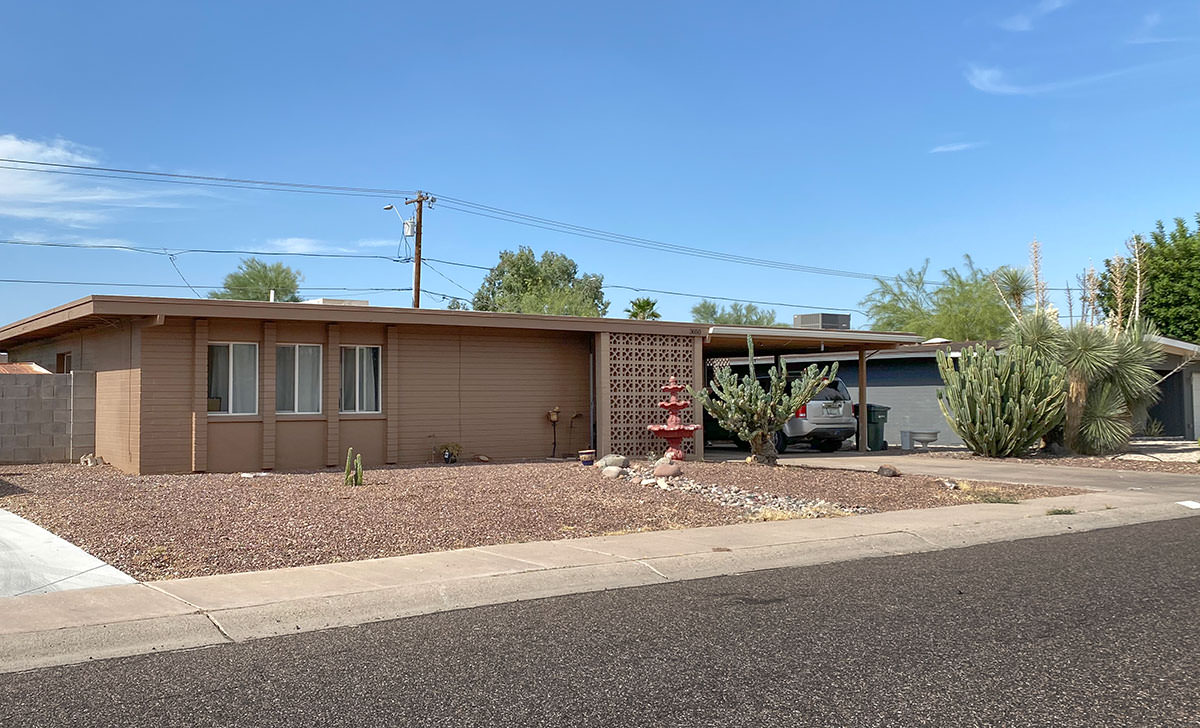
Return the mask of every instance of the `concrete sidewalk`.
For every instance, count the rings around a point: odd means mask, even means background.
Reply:
[[[0,599],[0,671],[9,672],[111,657],[222,644],[492,604],[770,569],[930,551],[1025,538],[1078,532],[1200,514],[1151,491],[1113,490],[1007,504],[978,504],[840,518],[782,521],[486,547],[345,563],[127,585]],[[1074,508],[1076,515],[1047,516],[1049,508]],[[1200,487],[1191,488],[1191,499],[1200,498]]]

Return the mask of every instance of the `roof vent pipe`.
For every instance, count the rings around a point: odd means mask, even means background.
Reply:
[[[269,302],[275,302],[276,298],[275,295],[275,291],[274,289],[270,289],[269,294]]]

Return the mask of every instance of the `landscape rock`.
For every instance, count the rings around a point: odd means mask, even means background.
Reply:
[[[675,462],[674,460],[668,457],[661,457],[654,462],[655,466],[661,465],[668,464]]]
[[[610,465],[602,468],[601,473],[603,477],[613,479],[619,478],[623,473],[623,468],[615,465]]]
[[[889,465],[882,465],[877,469],[876,473],[881,476],[888,477],[897,477],[901,475],[901,473],[896,467]]]
[[[596,461],[596,465],[601,468],[606,468],[611,466],[615,466],[619,468],[623,468],[628,467],[629,461],[627,457],[617,454],[609,454]]]
[[[960,486],[957,481],[948,479],[941,481],[944,487],[949,490],[959,490]]]
[[[682,475],[683,471],[682,465],[676,462],[670,462],[662,464],[657,464],[652,471],[655,478],[664,478]]]
[[[488,456],[480,454],[475,457],[476,461],[483,463],[491,462]]]

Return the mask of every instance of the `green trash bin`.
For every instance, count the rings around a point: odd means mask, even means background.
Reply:
[[[888,413],[890,407],[867,403],[867,433],[868,449],[872,451],[878,451],[887,449],[887,443],[884,439],[884,426],[888,419]]]

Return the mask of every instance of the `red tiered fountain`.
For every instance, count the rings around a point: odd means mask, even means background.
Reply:
[[[670,393],[669,401],[658,402],[658,406],[668,411],[669,415],[666,424],[649,425],[648,429],[655,435],[667,441],[669,447],[663,455],[672,460],[680,461],[684,460],[684,454],[681,448],[683,437],[689,437],[702,426],[698,424],[682,424],[678,412],[689,407],[691,403],[686,400],[680,401],[676,395],[687,388],[677,383],[676,377],[672,376],[668,384],[662,387],[662,391]]]

